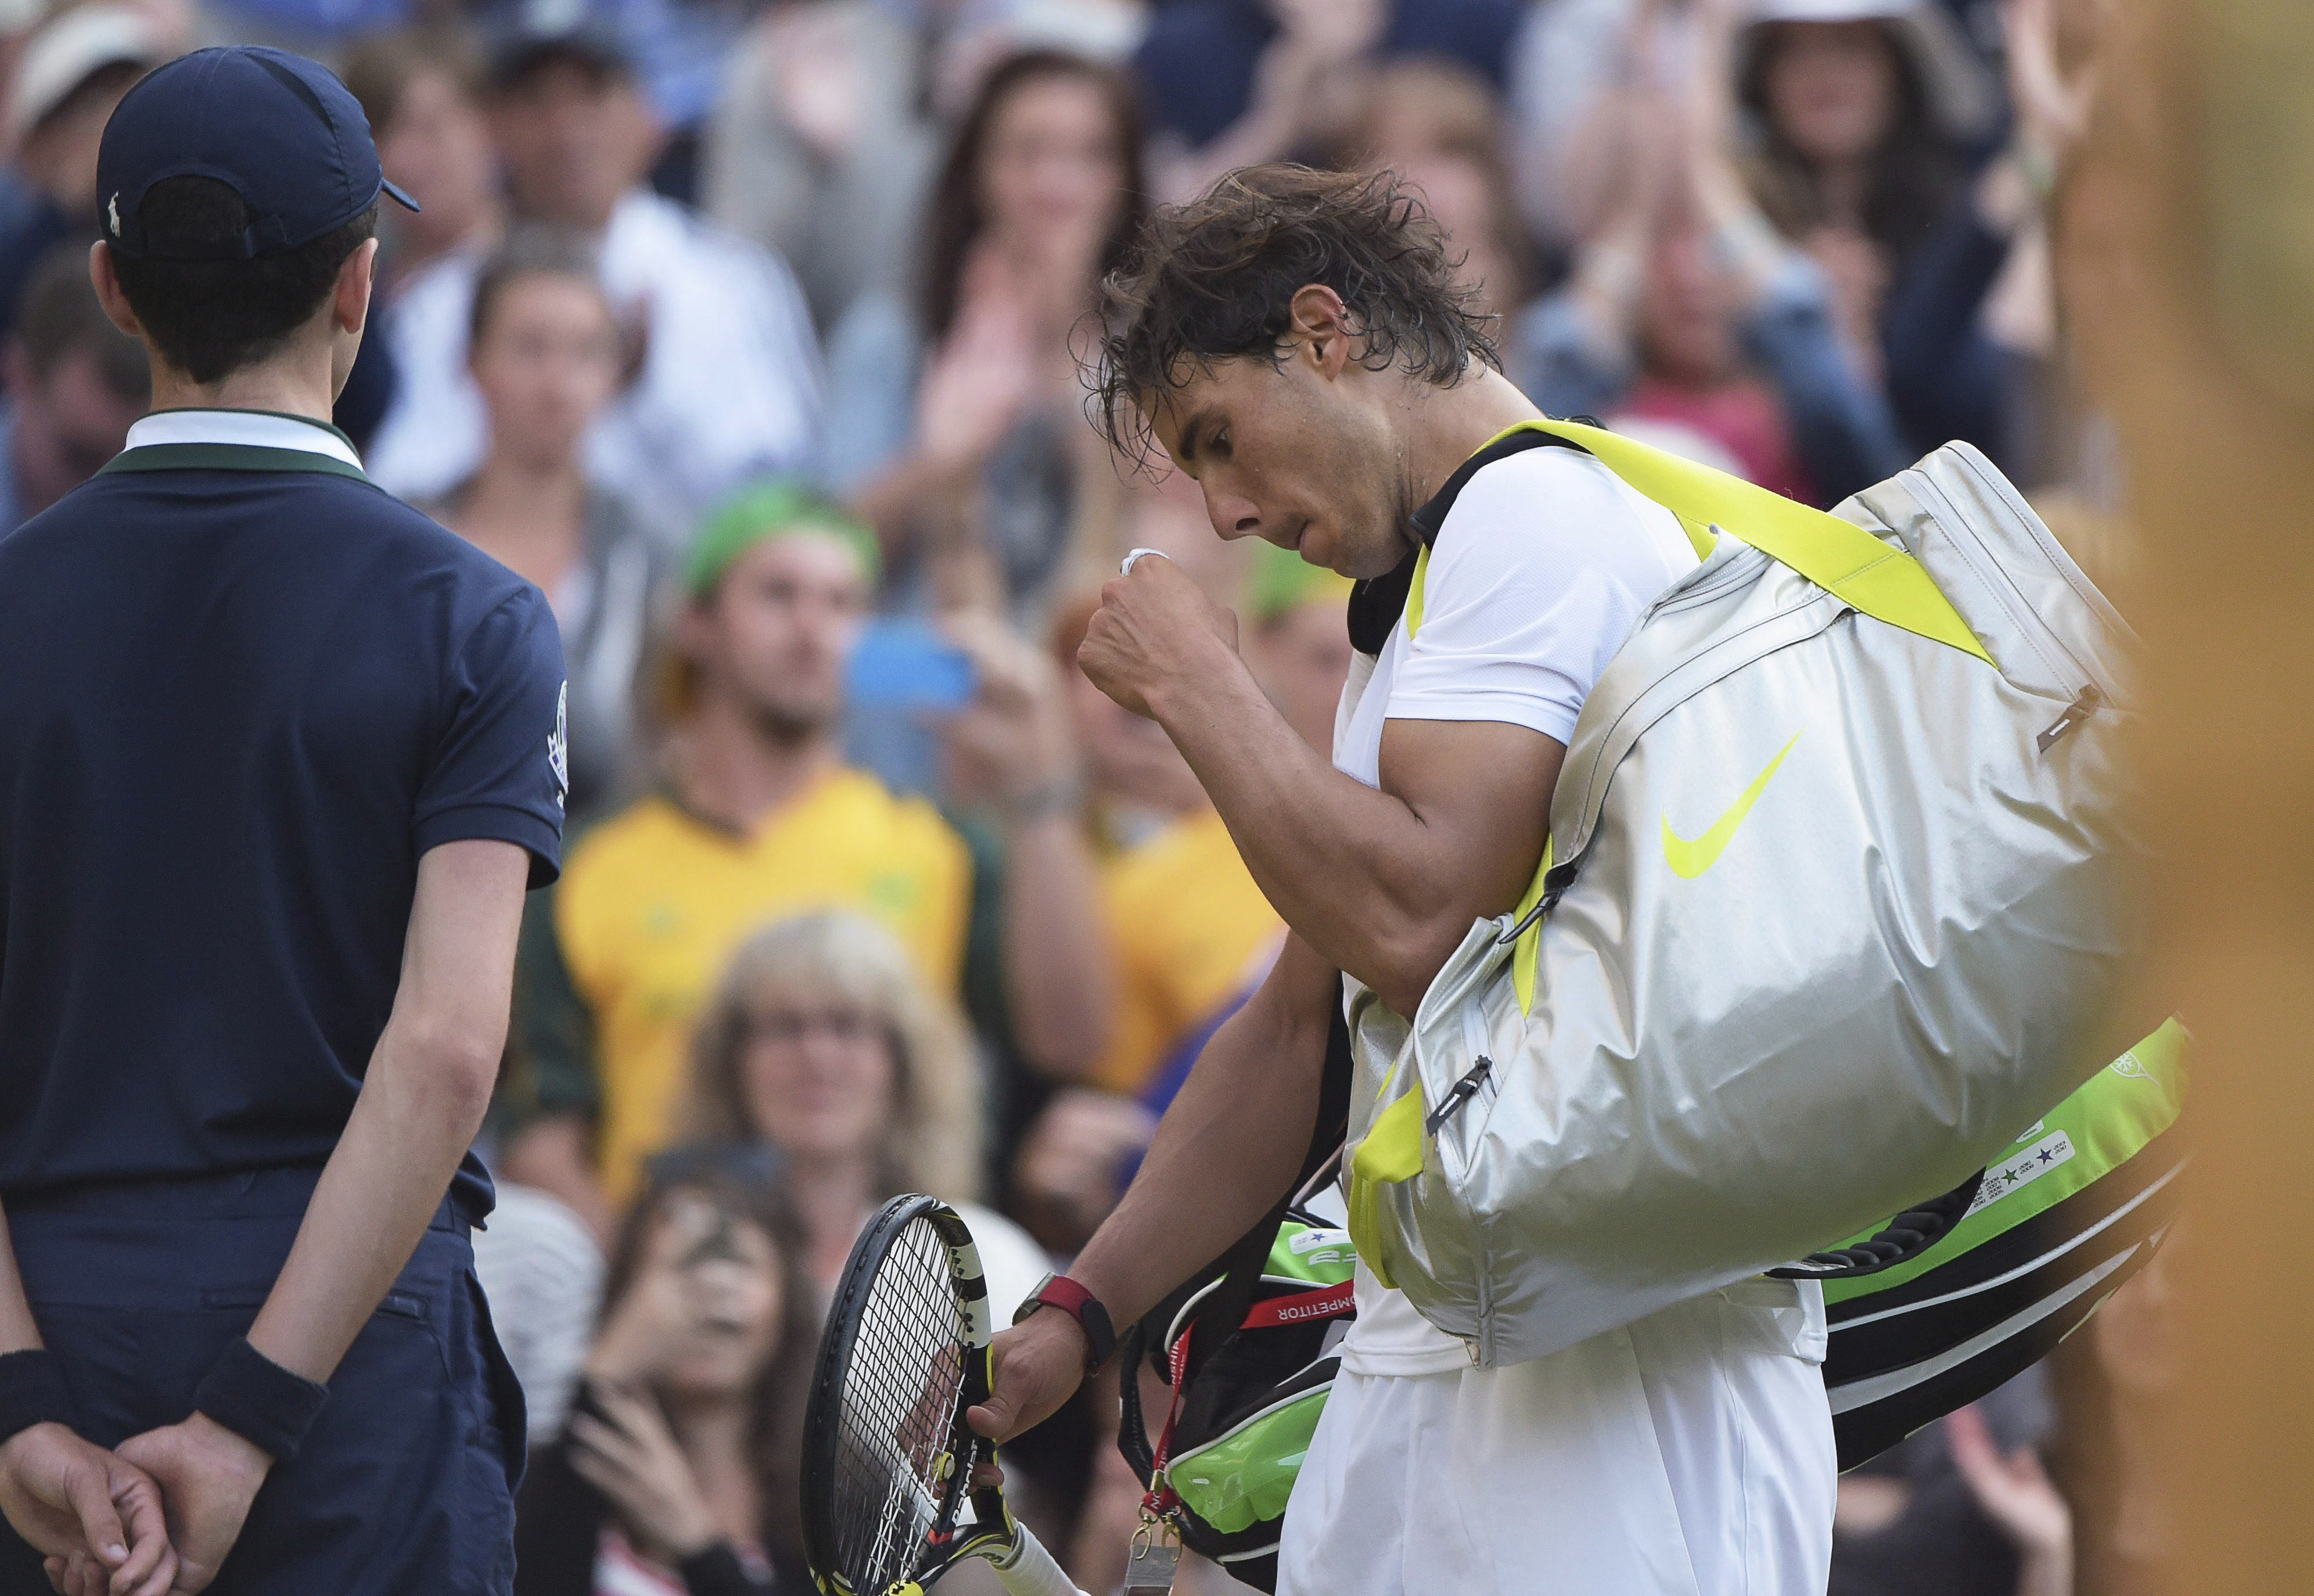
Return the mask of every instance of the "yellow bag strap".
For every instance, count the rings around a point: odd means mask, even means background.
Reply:
[[[1701,558],[1711,552],[1715,525],[1829,591],[1864,614],[1930,640],[1947,644],[1992,664],[1993,659],[1917,560],[1850,523],[1719,471],[1661,451],[1598,428],[1568,421],[1529,420],[1503,430],[1488,445],[1524,429],[1556,436],[1591,453],[1638,492],[1675,515]]]

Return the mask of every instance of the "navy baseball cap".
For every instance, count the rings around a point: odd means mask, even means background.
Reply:
[[[355,220],[384,194],[414,212],[419,205],[385,179],[366,117],[351,93],[330,70],[303,57],[269,47],[233,46],[203,49],[169,62],[145,76],[122,98],[104,128],[99,151],[97,191],[104,236],[111,246],[134,258],[246,260],[285,252]],[[217,180],[233,189],[248,207],[252,220],[240,239],[221,249],[215,241],[149,235],[139,214],[147,190],[157,182],[184,175]]]

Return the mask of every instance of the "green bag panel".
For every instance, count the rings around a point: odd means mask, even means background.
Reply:
[[[1263,1271],[1267,1281],[1326,1286],[1338,1285],[1351,1279],[1357,1256],[1348,1232],[1338,1229],[1308,1224],[1290,1219],[1282,1223]]]
[[[1972,1208],[1949,1233],[1910,1260],[1872,1274],[1824,1283],[1827,1307],[1892,1290],[1996,1238],[2057,1205],[2121,1166],[2177,1121],[2186,1091],[2186,1032],[2174,1017],[2095,1075],[1990,1162]],[[1876,1226],[1837,1245],[1856,1246],[1878,1231]]]
[[[1301,1391],[1252,1415],[1220,1437],[1169,1462],[1168,1481],[1185,1504],[1224,1535],[1239,1533],[1259,1522],[1281,1518],[1329,1395],[1329,1384]]]

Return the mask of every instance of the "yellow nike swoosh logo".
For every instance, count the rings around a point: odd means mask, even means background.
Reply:
[[[1682,877],[1694,878],[1710,869],[1718,860],[1800,735],[1798,731],[1753,780],[1735,802],[1702,835],[1691,840],[1680,837],[1671,827],[1666,812],[1663,819],[1662,831],[1664,852],[1672,869]]]

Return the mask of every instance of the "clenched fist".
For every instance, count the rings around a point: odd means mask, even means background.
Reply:
[[[1198,684],[1237,666],[1238,628],[1235,613],[1214,604],[1171,560],[1153,554],[1136,560],[1130,572],[1106,585],[1078,654],[1078,664],[1089,679],[1120,705],[1144,717],[1161,719],[1161,701],[1194,699]]]

